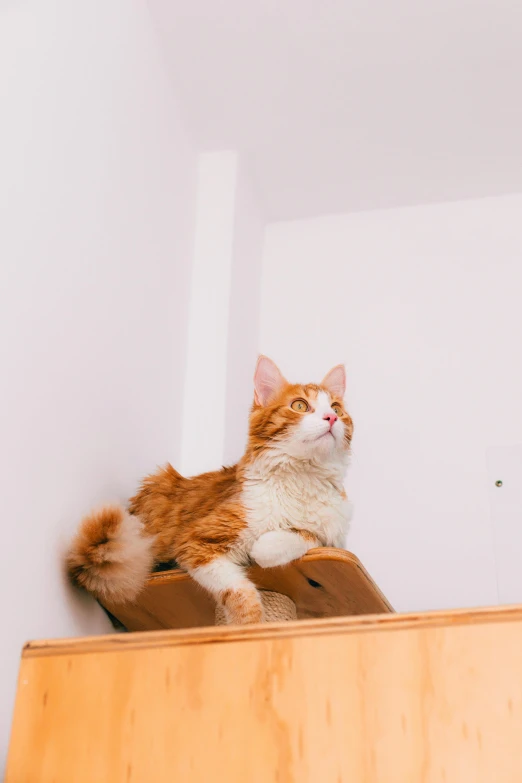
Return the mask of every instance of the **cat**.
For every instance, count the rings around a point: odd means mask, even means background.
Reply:
[[[236,466],[184,479],[170,464],[146,478],[126,509],[117,505],[104,507],[84,518],[68,554],[67,563],[70,578],[101,601],[132,602],[144,586],[154,564],[174,560],[217,599],[229,624],[250,624],[264,621],[260,595],[244,570],[252,561],[263,567],[281,566],[303,556],[310,548],[322,546],[344,547],[351,508],[343,487],[350,451],[354,423],[344,407],[345,371],[343,364],[333,368],[318,386],[289,384],[273,361],[262,355],[258,360],[254,377],[254,402],[251,410],[246,453]]]

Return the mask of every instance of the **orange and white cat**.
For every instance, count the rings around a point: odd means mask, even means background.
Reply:
[[[174,560],[223,605],[228,622],[240,624],[263,622],[263,611],[258,591],[246,575],[245,567],[253,561],[263,567],[281,566],[304,555],[310,548],[321,546],[343,547],[351,511],[343,486],[350,453],[353,423],[344,406],[345,370],[341,364],[329,372],[320,385],[289,385],[271,359],[261,356],[254,375],[254,403],[251,411],[247,452],[237,465],[188,479],[181,476],[169,465],[144,480],[138,493],[130,500],[128,508],[110,505],[84,518],[67,558],[70,578],[101,600],[133,601],[142,589],[154,564]]]

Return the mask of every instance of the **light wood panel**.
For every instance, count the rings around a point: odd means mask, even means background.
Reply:
[[[249,574],[258,587],[285,594],[291,598],[296,605],[298,618],[325,617],[379,613],[393,611],[391,606],[355,555],[343,550],[327,548],[313,549],[301,559],[281,568],[265,569],[254,567],[249,570]],[[213,599],[194,582],[187,574],[179,570],[153,574],[135,604],[121,605],[106,603],[105,607],[130,631],[155,630],[166,628],[186,628],[214,625],[215,604]]]
[[[6,783],[116,783],[120,781],[162,783],[169,781],[247,783],[355,783],[433,783],[471,781],[478,783],[516,783],[522,779],[522,608],[418,615],[315,620],[246,629],[228,628],[118,635],[96,639],[38,643],[27,646],[22,661]]]

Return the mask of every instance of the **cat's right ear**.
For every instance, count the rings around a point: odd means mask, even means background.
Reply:
[[[274,362],[266,356],[260,356],[258,359],[254,376],[254,396],[256,405],[266,406],[271,400],[275,398],[287,382]]]

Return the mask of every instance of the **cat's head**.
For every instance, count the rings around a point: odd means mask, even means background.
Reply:
[[[254,403],[250,417],[249,448],[255,453],[267,449],[299,459],[312,459],[321,462],[344,457],[349,453],[353,430],[353,423],[343,402],[346,380],[344,365],[336,366],[328,373],[320,384],[290,384],[283,376],[273,361],[262,355],[258,360],[254,377]]]

